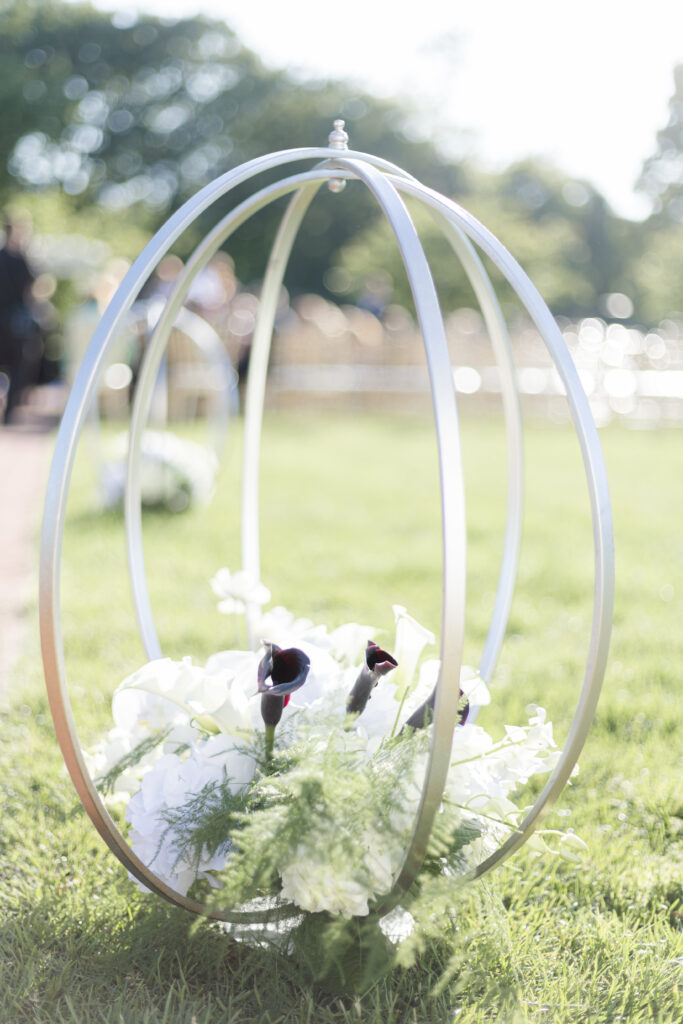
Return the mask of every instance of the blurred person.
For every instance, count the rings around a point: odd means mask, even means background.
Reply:
[[[238,391],[240,399],[240,407],[243,407],[244,395],[250,360],[253,336],[259,305],[259,299],[252,293],[248,291],[239,291],[230,305],[230,313],[227,323],[227,328],[232,357],[238,377]]]
[[[52,300],[57,290],[57,278],[52,272],[40,272],[31,288],[31,314],[40,331],[41,337],[41,351],[40,364],[35,383],[40,385],[51,384],[61,379],[63,358],[61,328],[58,311]]]
[[[183,261],[176,254],[168,253],[162,259],[144,285],[131,311],[134,323],[134,340],[129,363],[132,374],[130,393],[132,398],[138,382],[142,365],[152,333],[173,291],[177,281],[184,268]],[[166,359],[164,356],[158,369],[149,414],[149,422],[161,428],[165,426],[168,416],[168,396]]]
[[[164,256],[155,269],[151,276],[144,285],[140,293],[140,300],[149,303],[157,303],[161,309],[171,294],[177,280],[183,269],[184,265],[182,261],[177,255],[171,253]]]
[[[64,374],[68,387],[72,386],[77,371],[93,334],[105,310],[130,266],[128,261],[116,258],[108,262],[102,271],[93,276],[89,282],[82,301],[71,310],[65,322],[64,335],[64,355],[65,363]]]
[[[131,368],[133,372],[133,386],[137,383],[140,367],[146,350],[149,337],[174,289],[176,282],[184,267],[182,260],[174,254],[167,254],[159,263],[143,286],[131,312],[136,321],[136,341],[131,360]]]
[[[209,321],[220,333],[229,315],[230,305],[238,289],[238,283],[235,276],[234,262],[230,256],[223,252],[217,252],[192,282],[187,298],[187,306]]]
[[[370,312],[379,319],[383,314],[392,297],[393,289],[393,282],[390,274],[385,271],[377,271],[366,278],[364,290],[357,304],[360,309]]]
[[[187,306],[206,319],[214,328],[222,340],[232,364],[237,372],[241,406],[251,351],[252,338],[259,302],[258,298],[242,286],[236,276],[234,260],[228,253],[219,250],[194,280],[187,296]]]
[[[38,382],[43,349],[42,331],[33,314],[31,293],[35,278],[26,256],[26,250],[31,232],[31,222],[28,216],[13,218],[6,217],[4,226],[5,240],[0,252],[0,368],[4,370],[8,379],[3,422],[8,423],[27,388]]]

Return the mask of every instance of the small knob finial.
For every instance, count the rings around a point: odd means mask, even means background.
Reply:
[[[347,133],[344,129],[345,121],[337,118],[333,123],[333,130],[328,137],[328,144],[331,149],[342,150],[347,150],[349,138]]]

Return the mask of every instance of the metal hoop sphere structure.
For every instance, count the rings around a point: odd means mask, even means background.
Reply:
[[[485,682],[491,678],[505,633],[515,581],[521,531],[523,470],[521,416],[510,342],[498,301],[473,242],[506,278],[541,335],[566,390],[569,407],[581,450],[592,512],[594,561],[594,598],[591,633],[582,687],[565,745],[548,782],[514,833],[491,855],[462,878],[464,882],[479,877],[509,856],[528,839],[567,782],[586,738],[599,695],[609,647],[614,593],[614,560],[611,515],[606,473],[597,433],[577,373],[553,317],[529,278],[501,243],[469,213],[381,158],[351,150],[332,133],[329,148],[290,149],[254,159],[219,177],[182,206],[155,235],[131,267],[102,318],[79,369],[59,430],[48,484],[41,545],[40,584],[41,646],[50,705],[64,759],[83,805],[104,840],[132,874],[154,892],[191,911],[233,922],[259,922],[297,913],[291,904],[265,909],[207,907],[171,889],[133,853],[103,803],[86,768],[70,704],[61,627],[60,574],[66,504],[76,450],[97,381],[115,338],[146,280],[174,242],[214,201],[263,172],[311,160],[315,166],[262,187],[223,218],[198,245],[180,274],[151,335],[136,390],[130,428],[125,507],[129,570],[140,636],[149,659],[162,656],[145,578],[140,495],[140,448],[156,376],[171,331],[195,277],[232,233],[255,213],[283,196],[291,196],[270,254],[253,339],[246,398],[242,502],[242,568],[260,579],[258,515],[258,469],[266,375],[277,304],[289,255],[306,211],[323,184],[338,192],[349,179],[365,184],[391,225],[406,270],[425,347],[439,456],[442,533],[442,597],[440,667],[429,757],[420,804],[403,862],[391,889],[372,910],[381,915],[399,903],[420,869],[446,781],[458,708],[464,634],[466,546],[465,497],[456,392],[441,312],[427,259],[403,199],[408,197],[425,205],[464,268],[480,304],[499,366],[508,446],[508,486],[507,515],[496,599],[478,670]],[[248,632],[252,640],[253,609],[247,608]]]

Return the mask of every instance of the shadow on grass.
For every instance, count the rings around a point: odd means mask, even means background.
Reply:
[[[277,1024],[302,1021],[321,1022],[369,1020],[384,1024],[413,1021],[428,1024],[452,1020],[454,1001],[466,986],[472,996],[472,975],[469,971],[436,995],[434,991],[448,960],[437,948],[424,953],[418,964],[409,970],[395,969],[361,996],[332,996],[309,983],[307,966],[273,949],[245,945],[226,935],[221,926],[192,916],[161,901],[134,896],[118,918],[97,894],[87,905],[70,905],[69,897],[57,904],[52,894],[31,904],[27,899],[0,927],[0,961],[12,959],[11,983],[0,997],[0,1013],[2,1021],[63,1021],[154,1022],[169,1021]],[[498,990],[497,1005],[514,997]],[[477,987],[482,997],[487,986],[480,977]]]
[[[79,528],[83,527],[97,529],[105,525],[123,529],[124,520],[124,508],[122,503],[112,506],[98,507],[94,505],[69,513],[68,518],[69,528]],[[173,510],[166,504],[162,502],[153,504],[145,504],[142,508],[143,521],[148,518],[152,521],[173,521],[191,512],[191,509]]]

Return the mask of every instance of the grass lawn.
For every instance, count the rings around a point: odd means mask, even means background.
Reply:
[[[0,717],[0,1023],[293,1024],[472,1022],[677,1022],[683,1019],[683,892],[681,750],[681,666],[683,662],[683,481],[680,431],[636,432],[612,427],[601,434],[611,483],[617,551],[617,594],[611,655],[597,716],[581,759],[581,772],[546,822],[550,827],[573,827],[590,845],[589,857],[579,866],[522,853],[462,894],[454,908],[453,930],[408,969],[398,968],[363,997],[332,998],[311,988],[296,961],[233,942],[218,926],[138,892],[80,810],[54,738],[36,642],[26,653],[12,680],[10,708]],[[440,536],[437,470],[431,422],[419,418],[323,417],[278,414],[267,419],[262,460],[262,574],[276,602],[331,626],[350,620],[371,623],[393,635],[391,605],[398,602],[438,634],[440,626]],[[546,706],[560,742],[566,734],[582,678],[591,614],[593,544],[579,449],[569,427],[532,425],[527,429],[527,498],[519,578],[506,640],[492,684],[493,701],[479,721],[495,734],[504,722],[522,722],[527,703]],[[121,516],[95,511],[92,469],[84,452],[76,466],[64,550],[64,629],[68,675],[79,732],[86,745],[108,727],[110,695],[118,682],[144,660],[128,594]],[[146,514],[145,547],[152,602],[164,652],[202,657],[239,642],[230,620],[218,614],[208,580],[220,566],[239,567],[239,429],[234,428],[212,505],[181,515]],[[505,468],[502,431],[495,421],[471,419],[464,422],[469,526],[466,661],[476,663],[486,632],[495,592],[504,516]]]

